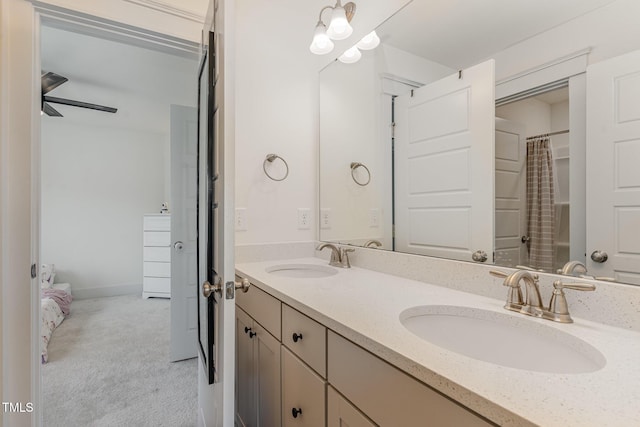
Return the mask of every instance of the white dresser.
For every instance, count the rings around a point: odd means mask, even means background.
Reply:
[[[145,214],[143,220],[143,298],[155,297],[170,298],[171,294],[171,216],[168,214]]]

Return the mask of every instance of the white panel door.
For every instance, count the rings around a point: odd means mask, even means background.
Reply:
[[[495,263],[502,266],[511,266],[528,264],[528,258],[526,246],[522,239],[526,232],[526,143],[524,126],[518,123],[496,117],[495,147]]]
[[[396,250],[462,260],[471,260],[474,251],[484,251],[491,261],[493,251],[494,229],[494,146],[495,89],[494,61],[490,60],[415,90],[396,99],[395,170],[395,224]]]
[[[621,282],[640,284],[640,60],[640,50],[591,65],[587,69],[587,244],[587,264],[589,273],[596,276],[613,277]],[[605,262],[595,262],[592,257],[594,251],[603,251],[609,256]]]
[[[171,234],[173,240],[171,250],[171,327],[170,360],[175,361],[197,357],[197,262],[196,258],[197,218],[197,108],[171,105],[171,212]]]

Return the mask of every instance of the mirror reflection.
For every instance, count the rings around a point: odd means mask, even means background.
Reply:
[[[377,48],[363,52],[358,63],[334,62],[320,72],[320,240],[352,245],[567,274],[589,276],[640,284],[640,191],[640,174],[628,164],[628,156],[640,156],[640,131],[630,130],[623,139],[596,134],[609,126],[608,119],[622,117],[618,134],[640,122],[640,78],[623,77],[640,73],[640,54],[621,55],[640,48],[640,41],[610,31],[632,21],[627,16],[640,12],[640,6],[626,0],[604,1],[524,2],[492,16],[472,2],[454,7],[443,1],[411,3],[375,30],[381,41]],[[618,110],[605,112],[606,98],[586,97],[598,89]],[[597,139],[601,157],[588,147]],[[605,170],[609,181],[603,186],[597,184]],[[626,200],[616,203],[616,192],[624,191]],[[514,29],[508,22],[524,22]],[[607,90],[607,81],[619,81]]]

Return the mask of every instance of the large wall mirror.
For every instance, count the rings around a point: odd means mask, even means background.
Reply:
[[[381,42],[375,49],[362,50],[360,60],[354,63],[332,62],[320,72],[320,240],[350,245],[545,271],[588,276],[640,285],[640,54],[640,31],[632,20],[640,14],[640,4],[632,0],[586,0],[500,2],[463,2],[413,0],[375,30]]]

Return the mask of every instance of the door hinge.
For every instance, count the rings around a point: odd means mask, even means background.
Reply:
[[[31,265],[31,269],[30,271],[32,280],[33,278],[34,280],[37,276],[37,263],[36,265],[35,263]]]
[[[396,126],[395,122],[392,122],[391,124],[391,128],[392,138],[395,138],[395,128]]]

